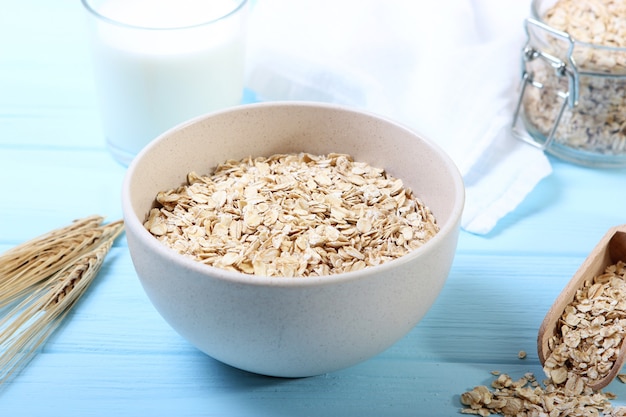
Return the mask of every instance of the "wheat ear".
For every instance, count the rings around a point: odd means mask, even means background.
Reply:
[[[57,229],[21,244],[7,251],[0,255],[0,309],[15,301],[30,291],[36,285],[71,263],[79,256],[92,250],[100,241],[107,229],[99,224],[104,220],[99,216],[90,216],[76,221],[65,227]]]
[[[18,369],[26,365],[40,345],[52,334],[88,287],[98,273],[108,252],[116,239],[123,230],[123,223],[119,221],[101,227],[102,231],[101,238],[88,252],[84,253],[56,272],[48,279],[8,312],[0,321],[0,384],[6,381]]]

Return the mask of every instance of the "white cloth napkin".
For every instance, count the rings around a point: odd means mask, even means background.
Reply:
[[[347,105],[372,111],[396,120],[418,131],[444,148],[456,163],[465,180],[467,201],[461,226],[469,233],[488,234],[501,218],[514,209],[552,168],[543,152],[514,138],[510,132],[521,68],[521,49],[525,40],[523,21],[530,13],[530,0],[448,0],[439,2],[419,0],[301,0],[257,0],[253,7],[249,30],[247,86],[263,100],[313,100]]]

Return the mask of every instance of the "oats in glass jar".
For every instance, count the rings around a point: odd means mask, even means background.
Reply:
[[[574,0],[560,0],[556,1],[534,0],[533,5],[533,18],[527,21],[529,39],[525,54],[525,73],[529,76],[528,81],[534,88],[526,88],[521,99],[524,123],[530,135],[550,152],[564,159],[587,165],[604,166],[626,166],[626,24],[623,17],[626,13],[626,1],[598,0],[581,2]],[[546,142],[553,132],[553,143]]]

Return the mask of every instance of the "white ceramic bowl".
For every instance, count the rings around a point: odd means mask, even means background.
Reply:
[[[194,119],[162,134],[146,147],[129,166],[123,186],[123,209],[129,250],[139,278],[150,300],[168,323],[187,340],[213,358],[243,370],[274,376],[299,377],[326,373],[353,365],[382,352],[409,332],[429,310],[446,281],[455,253],[464,201],[464,189],[461,176],[450,158],[439,148],[407,128],[377,116],[337,106],[300,102],[278,103],[274,102],[241,106]],[[252,276],[210,267],[180,255],[155,239],[142,225],[157,193],[181,185],[190,171],[207,174],[217,163],[231,159],[302,151],[317,154],[348,153],[358,160],[386,169],[391,175],[402,179],[433,212],[441,229],[437,235],[420,248],[394,261],[359,271],[328,276],[295,278]]]

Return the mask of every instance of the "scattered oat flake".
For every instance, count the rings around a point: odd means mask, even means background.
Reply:
[[[462,414],[486,416],[497,414],[510,417],[536,416],[541,417],[580,416],[624,416],[626,412],[624,408],[614,408],[609,401],[615,397],[611,393],[594,392],[587,388],[577,394],[568,393],[564,385],[559,386],[549,383],[543,387],[536,380],[533,374],[527,374],[515,381],[508,374],[500,374],[497,379],[492,382],[491,387],[484,386],[477,386],[461,395],[460,401],[466,407],[460,410]]]

